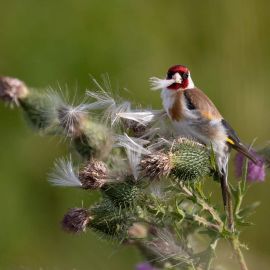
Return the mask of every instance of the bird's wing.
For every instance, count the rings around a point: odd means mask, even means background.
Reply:
[[[194,110],[192,109],[194,109],[198,111],[201,115],[203,117],[210,120],[215,120],[222,119],[222,117],[218,110],[213,103],[200,89],[196,88],[191,88],[193,89],[188,89],[184,90],[184,94],[187,104],[188,109]]]
[[[242,143],[237,134],[227,121],[223,119],[223,118],[213,103],[200,89],[196,88],[191,88],[193,89],[188,89],[184,90],[184,94],[186,102],[188,109],[192,110],[196,110],[200,113],[203,118],[210,120],[221,120],[222,125],[225,129],[227,136],[227,143],[234,149],[239,152],[240,152],[255,163],[258,163],[256,156],[251,153],[248,148]]]
[[[234,129],[231,126],[226,120],[222,119],[222,121],[221,122],[226,131],[228,138],[227,137],[227,142],[232,148],[241,153],[251,160],[256,164],[258,163],[258,160],[256,156],[252,153],[250,151],[247,146],[246,146],[242,143]]]

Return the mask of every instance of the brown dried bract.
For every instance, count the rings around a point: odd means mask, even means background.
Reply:
[[[96,160],[92,160],[80,171],[79,176],[79,178],[81,182],[84,189],[95,189],[100,188],[107,182],[108,178],[108,170],[106,165],[104,162]]]
[[[148,156],[141,160],[140,166],[142,171],[143,175],[148,177],[152,179],[157,178],[159,178],[163,176],[167,176],[170,172],[171,171],[170,156],[163,153],[157,153]]]

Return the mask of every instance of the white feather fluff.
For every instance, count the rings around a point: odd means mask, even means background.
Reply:
[[[49,182],[56,186],[77,187],[83,186],[82,185],[78,177],[78,172],[74,170],[73,164],[71,158],[67,159],[61,158],[57,160],[56,160],[54,169],[49,175]]]
[[[141,158],[142,155],[146,155],[151,153],[149,151],[143,147],[145,145],[149,143],[149,141],[137,138],[132,138],[130,137],[126,134],[123,135],[117,135],[115,138],[115,147],[122,147],[125,149],[127,156],[129,162],[130,168],[135,179],[138,179],[139,174],[139,170],[138,166],[140,162]]]
[[[104,77],[103,80],[104,87],[99,84],[97,80],[93,79],[93,81],[99,90],[95,91],[88,91],[87,90],[86,95],[96,100],[96,101],[93,102],[87,105],[88,109],[91,110],[104,110],[103,114],[103,118],[106,123],[110,123],[111,125],[112,126],[117,124],[120,117],[118,114],[124,112],[129,111],[131,106],[130,102],[121,100],[118,96],[117,98],[113,97],[112,92],[111,85],[108,77]]]
[[[96,100],[96,101],[89,104],[88,105],[88,109],[91,110],[97,110],[107,108],[111,106],[115,106],[116,104],[115,100],[114,99],[108,92],[102,91],[97,92],[91,91],[86,91],[86,95]]]
[[[174,79],[160,79],[156,77],[152,77],[149,79],[150,85],[152,90],[157,90],[166,88],[176,82],[175,81]]]
[[[120,118],[131,120],[132,120],[141,124],[145,126],[150,123],[154,121],[164,113],[164,111],[162,110],[148,110],[142,111],[137,110],[133,111],[129,111],[117,113]]]

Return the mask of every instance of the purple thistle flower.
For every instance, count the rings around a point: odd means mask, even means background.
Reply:
[[[137,264],[135,269],[138,270],[158,270],[158,269],[153,267],[152,265],[147,262],[143,262],[138,264]]]
[[[252,153],[256,156],[258,160],[258,164],[253,163],[251,160],[248,160],[247,176],[247,180],[250,182],[260,182],[264,181],[266,173],[265,172],[265,164],[263,158],[257,154],[254,150],[251,150],[251,154]],[[235,172],[237,177],[242,177],[245,167],[245,163],[246,157],[242,154],[238,152],[235,158]]]

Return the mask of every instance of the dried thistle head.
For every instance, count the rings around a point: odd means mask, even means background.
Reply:
[[[175,237],[177,236],[173,234],[169,228],[158,228],[154,228],[152,237],[148,240],[145,240],[141,242],[140,248],[148,259],[152,261],[155,266],[159,266],[163,268],[165,263],[171,266],[172,265],[180,264],[185,265],[192,265],[192,260],[185,242],[180,240]],[[187,268],[182,268],[185,269]]]
[[[0,99],[4,100],[3,101],[18,105],[20,99],[25,97],[27,96],[29,91],[24,83],[18,79],[10,77],[0,77]]]
[[[152,179],[158,178],[169,175],[170,171],[171,171],[172,167],[169,155],[159,152],[157,153],[146,156],[144,159],[141,160],[140,165],[141,170],[143,175],[148,177]]]
[[[147,126],[133,120],[130,120],[124,119],[123,122],[125,128],[131,131],[132,131],[134,137],[140,137],[144,135],[147,130]]]
[[[105,163],[101,161],[95,160],[91,160],[79,173],[79,177],[80,181],[82,184],[82,188],[87,189],[97,189],[102,187],[108,180],[108,169]]]
[[[85,231],[92,218],[91,218],[90,214],[88,210],[84,208],[71,208],[65,215],[61,223],[64,230],[71,233],[77,233]]]

